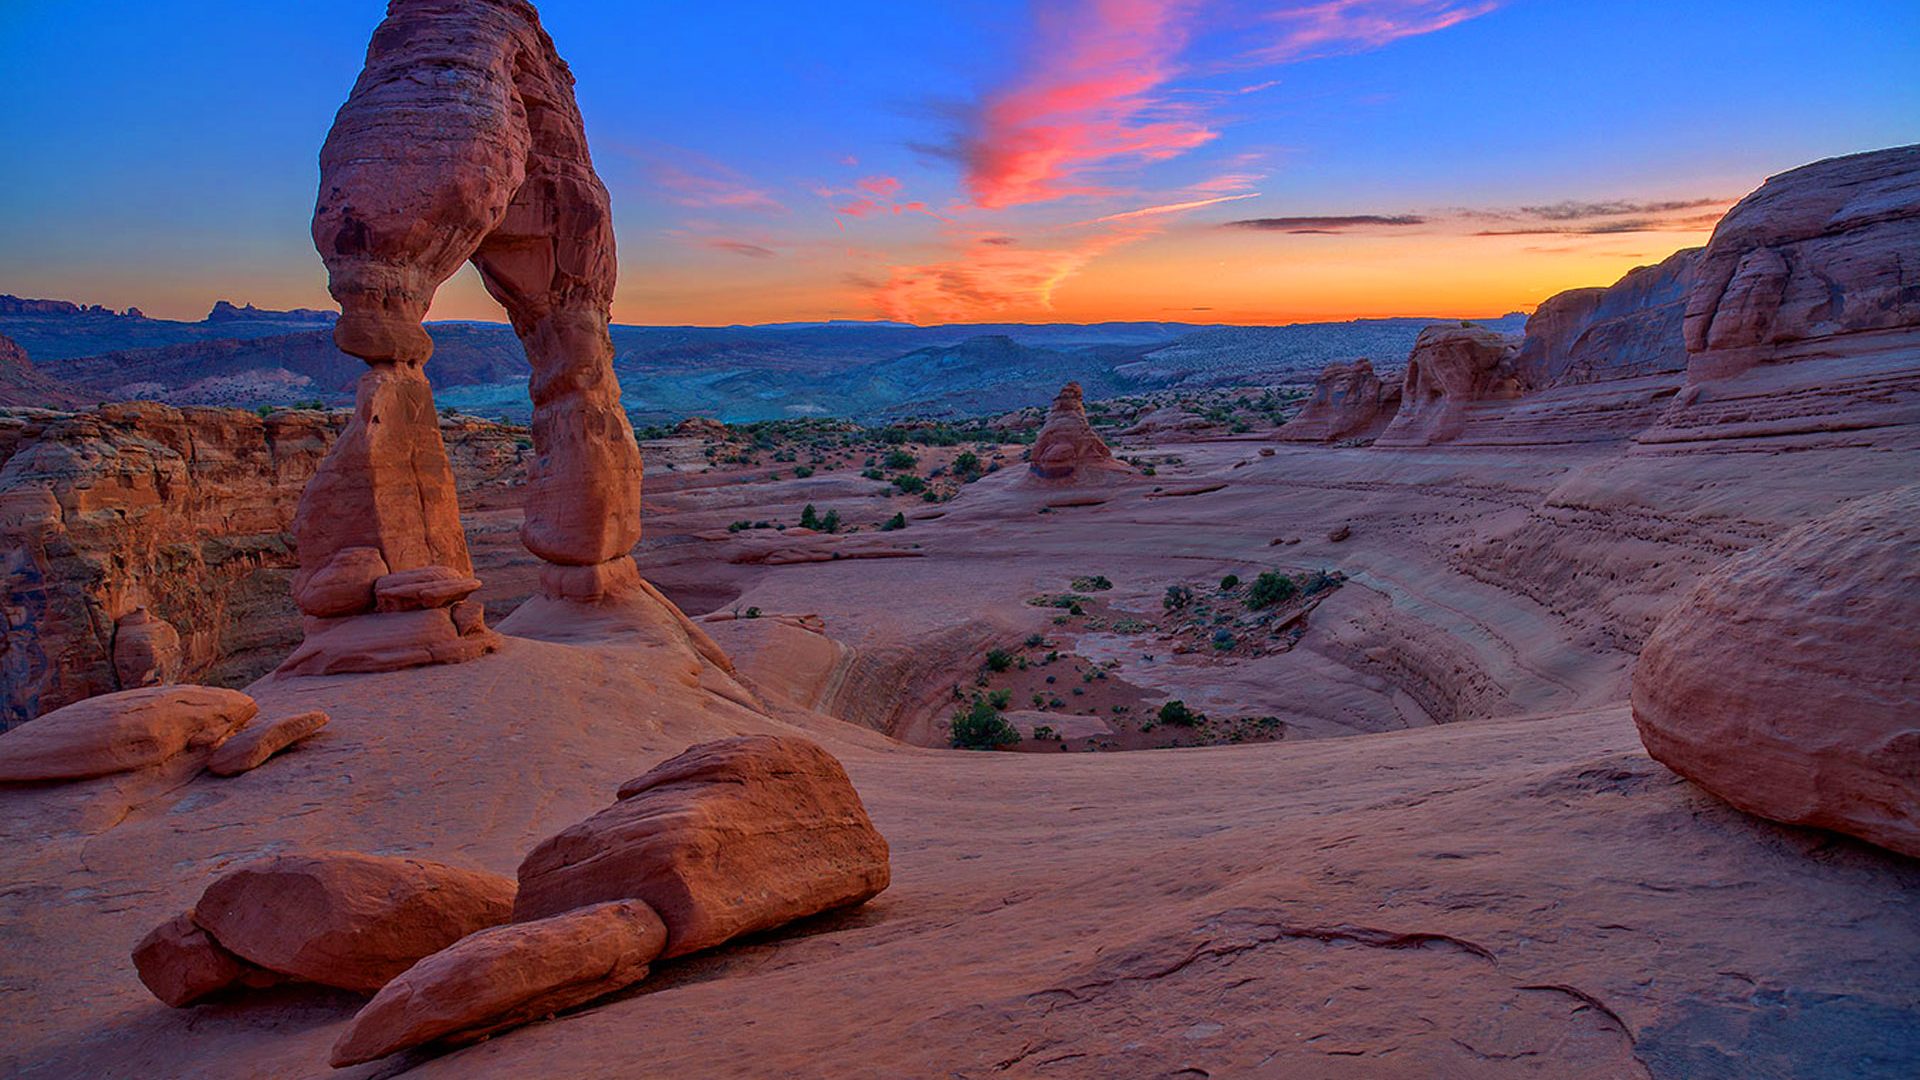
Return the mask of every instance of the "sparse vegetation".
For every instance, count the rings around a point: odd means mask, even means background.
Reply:
[[[1158,722],[1165,725],[1188,728],[1196,727],[1205,721],[1205,716],[1191,709],[1181,700],[1169,700],[1161,706],[1156,715]]]
[[[1163,609],[1170,611],[1183,610],[1191,604],[1193,599],[1193,592],[1189,587],[1177,584],[1168,586],[1163,596]]]
[[[955,712],[950,724],[950,743],[955,749],[992,750],[1016,744],[1021,741],[1021,734],[987,699],[976,697],[968,708]]]
[[[1263,571],[1248,589],[1246,603],[1250,609],[1263,609],[1290,600],[1299,590],[1299,586],[1289,577],[1277,571]]]

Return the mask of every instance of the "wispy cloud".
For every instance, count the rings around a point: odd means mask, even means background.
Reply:
[[[973,248],[951,260],[920,265],[890,267],[885,280],[872,282],[871,303],[884,318],[921,323],[976,321],[1011,310],[1045,310],[1051,307],[1054,290],[1102,253],[1146,235],[1150,230],[1122,230],[1098,232],[1069,242],[1037,247],[992,244]]]
[[[1223,223],[1221,228],[1282,232],[1293,234],[1321,234],[1347,231],[1360,228],[1416,226],[1426,224],[1429,219],[1423,216],[1411,214],[1382,215],[1378,214],[1336,215],[1267,217],[1235,220]]]
[[[755,185],[743,175],[717,161],[691,151],[676,149],[645,157],[643,162],[646,173],[656,189],[670,200],[682,206],[706,209],[739,209],[778,213],[785,207],[764,189]]]
[[[759,259],[769,259],[777,257],[777,251],[764,246],[744,241],[714,238],[706,241],[706,246],[741,256]]]
[[[1284,63],[1364,51],[1380,47],[1402,39],[1447,29],[1491,12],[1500,5],[1496,0],[1328,0],[1320,3],[1297,5],[1271,13],[1265,21],[1278,34],[1272,42],[1253,51],[1249,60],[1265,63]]]
[[[1540,235],[1611,235],[1650,232],[1691,232],[1711,228],[1734,201],[1726,198],[1708,197],[1672,200],[1651,200],[1563,201],[1547,204],[1459,211],[1460,218],[1485,225],[1473,235],[1486,237]]]
[[[1223,203],[1258,197],[1258,192],[1244,193],[1147,207],[1111,214],[1094,219],[1084,224],[1101,224],[1186,211]]]

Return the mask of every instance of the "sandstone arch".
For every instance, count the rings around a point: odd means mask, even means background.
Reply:
[[[370,366],[357,387],[355,415],[304,494],[293,526],[301,565],[293,590],[307,621],[307,640],[281,670],[303,673],[362,670],[471,659],[494,641],[468,595],[477,588],[458,515],[456,495],[424,369],[433,346],[421,323],[438,286],[470,261],[505,310],[531,361],[534,453],[522,540],[548,567],[540,580],[550,597],[591,598],[638,582],[628,551],[640,538],[641,459],[619,397],[608,325],[617,264],[608,193],[593,168],[569,70],[523,0],[394,0],[370,43],[366,64],[324,145],[312,234],[342,312],[334,341]]]

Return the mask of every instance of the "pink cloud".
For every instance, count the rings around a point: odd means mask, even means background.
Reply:
[[[1014,82],[987,97],[959,151],[967,166],[966,184],[977,207],[1002,208],[1103,190],[1081,178],[1088,170],[1118,162],[1163,160],[1209,142],[1216,133],[1156,92],[1177,73],[1176,59],[1186,40],[1192,0],[1077,0],[1037,11],[1033,64]]]
[[[1085,236],[1072,243],[1036,248],[996,243],[1004,237],[980,238],[984,246],[974,246],[953,260],[922,265],[890,267],[886,279],[871,283],[870,300],[878,314],[888,319],[921,323],[977,321],[1012,310],[1047,310],[1057,288],[1102,253],[1149,234],[1149,230],[1116,230]]]
[[[1252,53],[1250,60],[1268,63],[1287,62],[1368,50],[1405,38],[1447,29],[1495,10],[1501,0],[1326,0],[1273,12],[1266,20],[1280,27],[1278,39]]]
[[[863,178],[857,182],[857,187],[873,195],[884,198],[889,197],[899,192],[904,185],[897,177],[882,175]]]
[[[744,176],[720,163],[689,151],[677,151],[672,158],[656,157],[646,163],[647,172],[655,187],[673,201],[684,206],[703,208],[745,209],[780,213],[785,208],[766,191],[752,185]]]
[[[1094,219],[1086,224],[1101,224],[1186,211],[1223,203],[1257,197],[1258,193],[1250,192],[1146,207],[1108,215]]]

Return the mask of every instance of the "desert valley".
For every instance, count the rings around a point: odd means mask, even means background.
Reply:
[[[394,0],[322,148],[312,232],[338,310],[222,303],[197,323],[61,300],[0,297],[0,978],[0,1074],[25,1077],[1289,1077],[1886,1078],[1920,1076],[1920,145],[1789,162],[1715,218],[1708,241],[1506,316],[1242,324],[836,321],[728,328],[614,324],[615,223],[566,62],[525,0]],[[428,319],[437,288],[471,262],[511,325]]]

